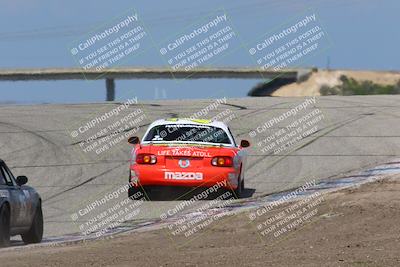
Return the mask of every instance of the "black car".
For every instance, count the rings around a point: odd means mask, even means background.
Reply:
[[[6,165],[5,162],[0,159],[0,247],[8,246],[10,242],[10,236],[17,235],[21,235],[22,239],[26,244],[31,243],[37,243],[41,242],[43,234],[43,217],[41,205],[41,199],[38,193],[31,187],[25,185],[28,180],[26,176],[19,176],[15,179],[13,175]]]

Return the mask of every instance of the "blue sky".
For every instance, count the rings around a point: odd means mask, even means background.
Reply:
[[[310,8],[316,13],[321,24],[331,40],[329,48],[301,62],[299,66],[314,66],[325,68],[329,56],[331,68],[386,70],[400,70],[400,55],[397,48],[400,46],[399,21],[400,2],[393,0],[374,1],[370,0],[303,0],[291,1],[287,0],[211,1],[100,1],[88,0],[84,1],[26,0],[8,0],[0,2],[0,68],[78,67],[67,47],[77,40],[81,40],[93,30],[134,8],[138,14],[153,42],[145,43],[146,47],[140,56],[130,58],[125,63],[118,65],[145,66],[167,66],[165,62],[158,51],[157,45],[198,23],[217,10],[223,9],[228,15],[231,25],[244,43],[251,43],[283,24],[301,15]],[[260,80],[212,80],[139,80],[117,81],[117,99],[121,100],[136,94],[140,99],[169,98],[204,98],[225,95],[229,97],[245,96],[248,90]],[[0,82],[1,102],[34,103],[70,103],[103,101],[105,96],[104,80],[93,81]],[[256,66],[246,50],[242,48],[212,62],[212,66]]]

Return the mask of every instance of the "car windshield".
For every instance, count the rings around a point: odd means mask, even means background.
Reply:
[[[205,125],[176,124],[168,124],[166,125],[159,125],[152,128],[148,133],[144,139],[144,141],[161,141],[194,142],[204,142],[209,143],[228,144],[232,144],[227,134],[223,129],[216,127]]]

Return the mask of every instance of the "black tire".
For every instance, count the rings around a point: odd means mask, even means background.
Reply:
[[[38,243],[42,242],[43,232],[43,215],[42,211],[41,204],[39,204],[35,213],[34,219],[33,219],[31,227],[27,233],[21,234],[22,240],[23,240],[25,244]]]
[[[234,198],[239,199],[242,197],[242,188],[240,183],[237,188],[237,189],[234,190]]]
[[[233,189],[234,196],[236,199],[240,199],[243,195],[244,187],[245,187],[244,183],[244,179],[239,178],[241,177],[241,171],[243,170],[240,170],[240,173],[238,179],[238,186],[234,191]]]
[[[236,189],[234,190],[233,191],[234,198],[239,199],[242,197],[244,186],[244,180],[240,180],[240,176],[239,175],[238,181],[238,185]]]
[[[129,187],[128,190],[128,197],[132,199],[133,199],[133,197],[137,192],[141,192],[140,191],[138,187]]]
[[[147,199],[144,193],[144,191],[140,186],[138,187],[129,187],[128,192],[128,197],[132,200],[147,200]],[[139,193],[140,191],[140,195]]]
[[[131,176],[129,173],[129,177],[128,184],[130,185],[128,189],[128,198],[133,199],[131,200],[136,200],[134,196],[139,192],[142,192],[143,195],[143,189],[142,191],[141,186],[136,187],[131,184]]]
[[[6,247],[10,245],[10,213],[9,209],[7,205],[3,205],[0,210],[0,247]]]

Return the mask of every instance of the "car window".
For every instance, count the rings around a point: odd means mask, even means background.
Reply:
[[[227,134],[223,129],[211,126],[202,125],[170,124],[165,125],[159,125],[152,128],[147,135],[143,141],[171,141],[194,142],[206,142],[210,143],[231,144],[231,142]]]
[[[10,175],[6,169],[5,170],[4,166],[1,166],[0,169],[1,171],[0,172],[7,185],[13,185],[12,179]]]

